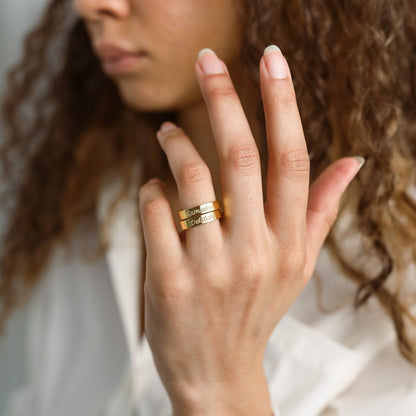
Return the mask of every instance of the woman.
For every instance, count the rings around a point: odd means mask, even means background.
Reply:
[[[371,6],[357,1],[292,2],[213,0],[208,2],[147,0],[53,0],[38,27],[27,38],[23,59],[11,73],[2,110],[10,135],[2,150],[4,171],[8,181],[10,217],[1,260],[2,322],[32,291],[28,340],[31,371],[25,386],[10,399],[9,414],[175,414],[240,414],[327,415],[414,414],[415,344],[411,337],[411,269],[416,257],[416,219],[413,195],[416,150],[412,139],[415,128],[415,7],[403,1],[383,1]],[[340,307],[329,316],[316,307],[315,296],[320,294],[320,280],[311,280],[324,241],[336,263],[329,265],[320,257],[326,286]],[[22,118],[27,104],[36,109],[32,119]],[[368,161],[358,177],[351,183],[363,162],[361,155]],[[354,281],[354,294],[342,274]],[[124,378],[119,378],[128,353]],[[95,243],[102,249],[91,257]],[[282,46],[286,60],[275,44]]]

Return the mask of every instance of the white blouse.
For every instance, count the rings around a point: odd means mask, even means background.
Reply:
[[[156,370],[147,340],[138,341],[139,297],[141,250],[139,242],[140,223],[136,215],[136,204],[134,187],[118,208],[109,232],[110,248],[103,259],[87,263],[81,256],[92,254],[98,242],[97,223],[102,221],[109,202],[121,183],[113,178],[104,189],[98,207],[97,218],[80,225],[72,237],[73,249],[68,252],[62,245],[56,248],[41,284],[34,291],[26,308],[25,332],[17,334],[13,318],[0,341],[0,369],[13,369],[25,362],[25,372],[18,387],[12,390],[1,380],[14,374],[0,374],[0,397],[8,397],[0,406],[4,416],[168,416],[172,414],[169,398]],[[312,278],[292,307],[275,328],[266,349],[264,364],[275,416],[416,416],[416,370],[399,354],[392,324],[374,298],[356,313],[349,302],[334,312],[325,314],[316,305],[317,280]],[[322,279],[323,288],[322,301],[327,308],[353,297],[356,286],[344,277],[324,248],[320,254],[316,269]],[[19,338],[26,347],[26,356],[21,356],[19,348],[10,347],[11,338]]]

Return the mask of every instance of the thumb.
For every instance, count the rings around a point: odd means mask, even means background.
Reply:
[[[308,278],[312,275],[321,248],[329,232],[337,217],[340,202],[342,195],[350,183],[354,178],[365,162],[365,158],[358,156],[339,159],[331,164],[314,182],[310,187],[307,212],[307,256],[306,260],[305,273]]]

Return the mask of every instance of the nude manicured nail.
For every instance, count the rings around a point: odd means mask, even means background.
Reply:
[[[225,73],[225,71],[222,62],[218,58],[214,51],[208,48],[203,48],[198,54],[197,60],[205,74],[221,74]]]
[[[160,131],[163,132],[171,130],[177,127],[175,124],[169,121],[166,121],[165,123],[164,121],[160,128]]]
[[[357,174],[358,172],[362,167],[366,161],[366,159],[361,156],[353,156],[353,158],[359,162],[359,166],[358,164],[356,172]]]
[[[280,49],[275,45],[271,45],[264,49],[264,58],[266,67],[269,74],[272,78],[277,79],[286,79],[289,75],[287,65],[283,56]]]
[[[162,144],[164,137],[165,139],[165,134],[169,131],[174,129],[178,127],[173,123],[169,121],[165,121],[165,123],[164,121],[157,132],[156,131],[156,136],[159,142]]]
[[[156,178],[152,178],[147,181],[147,184],[154,184],[158,183],[160,184],[162,183],[160,179],[155,177]]]

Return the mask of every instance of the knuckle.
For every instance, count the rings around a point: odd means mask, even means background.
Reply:
[[[144,216],[150,222],[159,220],[161,215],[165,215],[167,210],[169,208],[168,203],[165,198],[161,197],[155,197],[141,202],[141,209]]]
[[[211,274],[205,276],[202,287],[208,292],[206,293],[214,294],[217,299],[222,295],[224,295],[229,292],[232,287],[231,279],[225,276],[211,273]]]
[[[304,271],[306,262],[306,254],[304,250],[293,249],[293,250],[286,254],[284,260],[281,265],[281,271],[284,277],[289,279],[298,277],[302,275]]]
[[[281,159],[281,164],[283,168],[285,174],[287,178],[291,180],[296,182],[301,181],[309,177],[310,163],[309,155],[305,149],[301,148],[297,148],[286,152],[282,154]]]
[[[237,277],[240,283],[251,288],[257,287],[261,287],[266,278],[267,274],[267,266],[263,256],[258,256],[251,254],[245,261],[240,263],[237,275]]]
[[[235,275],[239,282],[243,282],[250,287],[255,287],[262,284],[268,274],[268,270],[270,266],[270,261],[268,261],[268,253],[267,249],[263,243],[255,238],[249,244],[245,244],[244,248],[240,250],[239,257],[240,261],[236,265]]]
[[[231,97],[232,97],[236,94],[233,86],[228,84],[224,85],[223,85],[216,83],[208,83],[208,85],[206,85],[206,91],[211,100],[216,100]]]
[[[332,227],[336,220],[338,216],[339,212],[339,206],[337,205],[336,207],[327,212],[327,213],[325,216],[325,221],[327,224],[329,230]]]
[[[232,285],[231,279],[229,277],[229,273],[226,272],[227,268],[225,264],[220,260],[214,263],[210,261],[205,261],[198,264],[197,267],[200,277],[201,275],[200,283],[199,287],[208,293],[215,294],[219,295],[228,292]],[[212,265],[215,264],[215,267]]]
[[[169,146],[172,142],[176,141],[178,137],[186,136],[185,135],[185,134],[181,127],[177,127],[170,130],[164,132],[162,138],[163,136],[163,142],[164,146]]]
[[[182,165],[178,172],[179,178],[179,182],[183,184],[193,184],[209,180],[210,174],[209,170],[207,166],[204,162],[200,161],[194,162],[187,162]]]
[[[233,167],[238,169],[247,171],[252,172],[259,168],[260,164],[260,159],[258,151],[254,146],[243,145],[241,144],[235,144],[229,149],[227,157],[227,161],[229,165]]]

